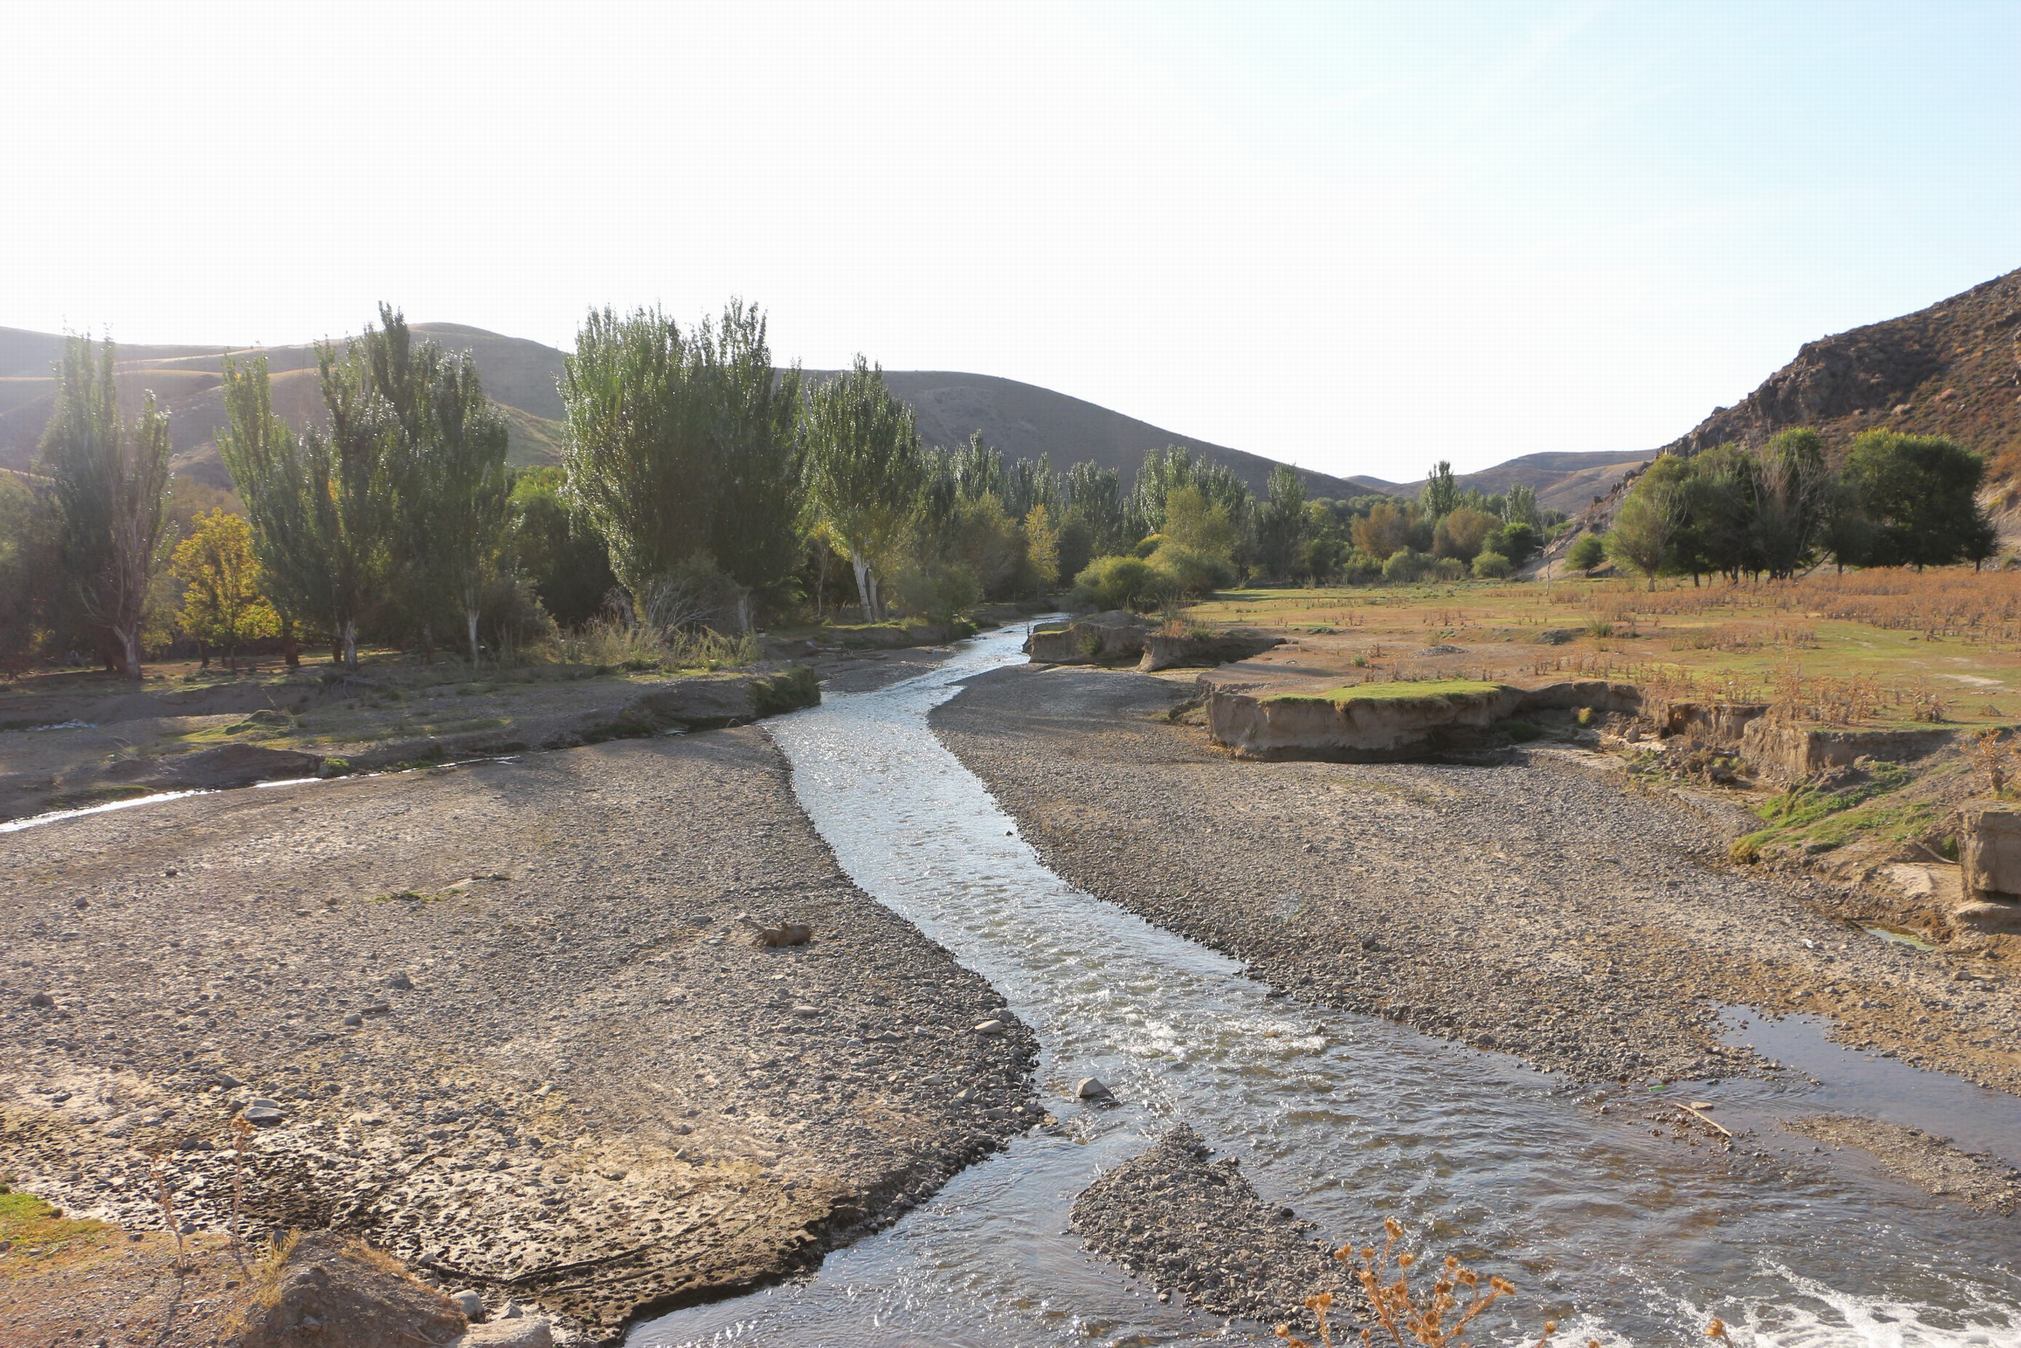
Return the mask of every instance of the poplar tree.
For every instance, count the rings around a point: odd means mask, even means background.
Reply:
[[[880,370],[857,355],[852,368],[814,389],[805,401],[803,431],[808,463],[808,488],[820,513],[849,556],[865,621],[881,621],[883,610],[877,571],[907,528],[923,476],[924,460],[912,410],[890,393]]]
[[[159,568],[163,509],[169,473],[168,417],[149,391],[139,416],[130,423],[119,412],[114,374],[114,343],[69,338],[58,370],[55,408],[42,442],[61,517],[61,556],[82,614],[116,646],[121,670],[135,680],[141,675],[140,633],[152,577]]]

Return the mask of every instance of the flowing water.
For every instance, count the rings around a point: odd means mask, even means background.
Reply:
[[[834,695],[817,708],[767,723],[790,762],[798,798],[853,880],[989,980],[1040,1037],[1040,1087],[1063,1126],[1026,1134],[886,1230],[830,1255],[811,1279],[675,1313],[635,1329],[633,1348],[695,1344],[996,1345],[1272,1342],[1264,1332],[1169,1306],[1083,1250],[1065,1228],[1073,1195],[1177,1120],[1190,1121],[1216,1149],[1235,1154],[1266,1199],[1291,1204],[1336,1238],[1368,1238],[1393,1214],[1440,1252],[1457,1251],[1516,1281],[1523,1293],[1482,1340],[1531,1343],[1547,1313],[1562,1319],[1561,1343],[1690,1344],[1717,1313],[1740,1341],[1766,1345],[2021,1345],[2021,1225],[1948,1207],[1894,1185],[1807,1167],[1775,1182],[1651,1131],[1635,1109],[1603,1117],[1555,1078],[1375,1019],[1306,1008],[1275,996],[1227,959],[1089,896],[1048,871],[988,792],[931,734],[927,715],[974,675],[1022,661],[1017,630],[963,645],[942,668],[878,692]],[[1987,1133],[2021,1138],[2021,1101],[1981,1092]],[[1067,1099],[1074,1079],[1089,1073],[1113,1086],[1119,1107],[1087,1110]],[[1774,1087],[1785,1112],[1803,1112],[1800,1085]],[[1743,1102],[1747,1086],[1726,1084],[1719,1109]]]

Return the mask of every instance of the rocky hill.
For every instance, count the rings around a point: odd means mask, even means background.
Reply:
[[[1729,440],[1753,444],[1789,426],[1814,426],[1836,443],[1872,427],[1950,436],[1986,455],[1998,480],[2011,480],[2021,468],[2021,270],[2016,270],[1914,313],[1812,341],[1737,406],[1719,409],[1668,448],[1687,454]]]

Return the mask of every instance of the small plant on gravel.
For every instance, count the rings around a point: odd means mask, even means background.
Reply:
[[[241,1234],[241,1225],[246,1157],[254,1126],[241,1113],[234,1116],[228,1129],[233,1152],[232,1171],[232,1188],[229,1231],[233,1251],[240,1264],[244,1264],[244,1246]]]
[[[1514,1286],[1498,1276],[1484,1277],[1449,1255],[1428,1286],[1411,1282],[1419,1260],[1402,1246],[1404,1231],[1395,1219],[1385,1219],[1385,1241],[1380,1248],[1344,1246],[1334,1252],[1334,1259],[1350,1267],[1365,1295],[1371,1323],[1359,1336],[1365,1348],[1381,1344],[1400,1348],[1468,1348],[1462,1336],[1468,1326],[1499,1299],[1516,1294]],[[1321,1348],[1335,1348],[1329,1316],[1334,1303],[1333,1293],[1321,1292],[1303,1303],[1316,1317]],[[1291,1333],[1289,1324],[1279,1324],[1275,1333],[1291,1348],[1314,1348]],[[1547,1320],[1533,1348],[1546,1348],[1557,1331],[1556,1322]],[[1587,1348],[1599,1348],[1597,1341],[1589,1341]]]
[[[1985,779],[1988,792],[1996,798],[2005,796],[2017,777],[2014,748],[2001,729],[1992,728],[1981,732],[1972,740],[1971,751],[1975,768]]]
[[[181,1222],[178,1218],[174,1193],[168,1182],[168,1167],[164,1153],[158,1149],[149,1153],[148,1170],[155,1187],[154,1202],[162,1216],[166,1229],[174,1235],[177,1252],[172,1268],[179,1273],[186,1269],[186,1241]]]

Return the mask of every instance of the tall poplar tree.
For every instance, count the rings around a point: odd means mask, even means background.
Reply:
[[[880,621],[883,611],[877,567],[886,559],[912,517],[923,472],[924,459],[912,410],[890,393],[880,370],[858,355],[851,369],[814,389],[805,402],[803,433],[808,459],[808,486],[821,516],[848,550],[865,621]]]
[[[139,416],[130,423],[119,412],[114,374],[114,344],[75,337],[68,340],[57,374],[56,406],[41,443],[61,515],[61,554],[83,615],[115,645],[123,673],[137,680],[141,673],[140,633],[151,581],[161,562],[159,555],[170,454],[168,418],[149,391]]]

